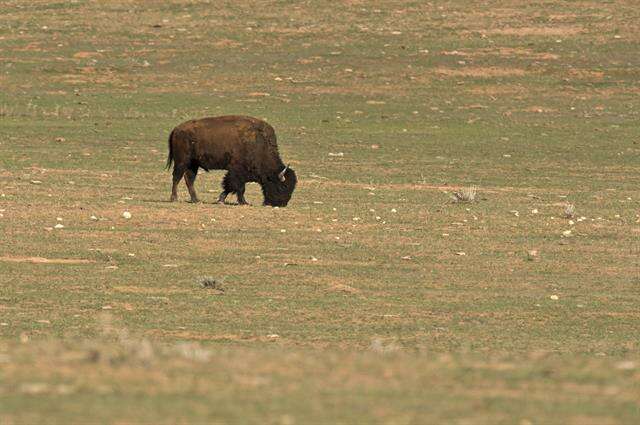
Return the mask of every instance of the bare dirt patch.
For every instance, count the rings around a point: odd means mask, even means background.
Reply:
[[[93,52],[81,51],[76,53],[72,56],[75,58],[82,59],[87,58],[98,57],[103,56],[98,52]]]
[[[584,32],[584,28],[577,26],[556,26],[552,27],[521,27],[517,28],[511,27],[490,29],[484,33],[491,35],[500,35],[519,36],[523,37],[530,36],[562,36],[575,35]]]
[[[395,190],[399,191],[410,190],[420,190],[433,191],[450,192],[462,189],[465,186],[453,185],[442,185],[412,184],[408,183],[406,184],[383,184],[375,185],[376,189]],[[534,187],[526,187],[518,188],[509,186],[495,187],[497,186],[487,187],[482,186],[481,191],[489,193],[563,193],[562,191],[548,188],[542,189]],[[322,185],[340,186],[352,188],[366,188],[371,185],[364,183],[354,183],[330,181],[324,181]]]
[[[588,70],[582,69],[570,69],[568,72],[569,75],[574,78],[585,79],[594,79],[599,80],[604,79],[605,73],[601,71]]]
[[[514,84],[501,84],[497,85],[489,85],[469,87],[468,90],[469,93],[479,95],[495,96],[508,95],[523,95],[528,92],[523,86]]]
[[[228,48],[237,47],[242,45],[242,43],[228,39],[221,39],[221,40],[214,42],[213,45],[218,48]]]
[[[149,287],[129,286],[116,286],[111,289],[118,292],[133,294],[159,295],[163,295],[181,293],[188,293],[192,291],[186,289],[170,288],[153,288]]]
[[[327,290],[331,292],[336,292],[350,294],[356,294],[360,292],[360,290],[358,289],[345,284],[332,284]]]
[[[10,262],[42,264],[84,264],[95,263],[95,261],[86,259],[67,259],[35,257],[11,256],[0,256],[0,261],[6,262]]]
[[[435,69],[436,74],[448,77],[460,77],[483,78],[508,77],[517,76],[523,76],[527,74],[525,70],[517,68],[487,67],[473,67],[456,69],[440,67]]]
[[[496,56],[510,58],[517,57],[534,60],[556,60],[560,58],[558,54],[543,52],[536,52],[530,49],[523,48],[499,47],[499,48],[467,49],[448,51],[443,51],[442,54],[446,56],[477,57]]]
[[[211,341],[268,341],[271,339],[266,336],[246,336],[235,334],[211,334],[200,332],[185,330],[169,330],[153,329],[148,331],[149,334],[154,335],[160,335],[167,338],[167,336],[184,340]]]
[[[547,113],[550,113],[557,112],[557,109],[540,106],[533,106],[523,109],[524,112]]]

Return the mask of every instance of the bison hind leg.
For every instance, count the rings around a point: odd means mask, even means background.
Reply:
[[[195,189],[194,184],[197,176],[198,170],[198,166],[191,166],[185,173],[185,182],[190,195],[191,201],[193,203],[198,203],[199,201]]]
[[[238,204],[241,205],[248,205],[248,203],[244,197],[245,188],[245,184],[242,184],[238,189],[236,192],[237,194]]]
[[[233,193],[234,192],[231,181],[230,182],[231,177],[229,172],[227,172],[223,178],[222,182],[222,186],[223,190],[220,194],[217,202],[220,204],[224,204],[229,193]]]
[[[174,164],[174,167],[172,175],[172,188],[170,200],[172,203],[178,199],[177,190],[178,184],[182,178],[186,170],[186,168],[178,164]]]

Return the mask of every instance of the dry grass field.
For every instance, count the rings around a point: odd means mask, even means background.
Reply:
[[[640,421],[640,9],[635,1],[266,1],[0,1],[0,424],[175,423],[634,424]],[[276,130],[283,159],[297,171],[299,183],[288,208],[264,208],[258,185],[249,185],[246,197],[252,206],[215,205],[223,172],[201,173],[195,183],[203,203],[191,204],[182,183],[179,202],[169,203],[171,176],[164,168],[169,131],[187,118],[240,113],[266,119]],[[474,202],[454,202],[454,193],[476,187]],[[221,290],[200,285],[205,275],[222,282]],[[564,216],[568,204],[575,206],[572,217]]]

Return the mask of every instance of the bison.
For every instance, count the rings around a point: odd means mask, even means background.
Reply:
[[[193,185],[200,167],[206,171],[213,169],[221,169],[228,170],[222,182],[222,190],[217,202],[223,204],[230,193],[236,193],[239,205],[248,204],[244,197],[245,183],[256,182],[261,185],[264,198],[264,205],[282,207],[287,205],[295,188],[297,180],[294,170],[283,164],[278,152],[275,131],[271,125],[259,119],[245,116],[219,116],[187,121],[174,128],[169,137],[169,152],[167,162],[167,170],[173,162],[173,183],[170,201],[177,201],[177,186],[183,175],[192,202],[199,202]]]

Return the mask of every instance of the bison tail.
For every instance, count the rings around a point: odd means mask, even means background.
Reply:
[[[170,169],[173,162],[172,142],[173,134],[174,136],[174,131],[172,131],[169,137],[168,141],[168,145],[169,149],[167,161],[165,169],[169,170]]]

